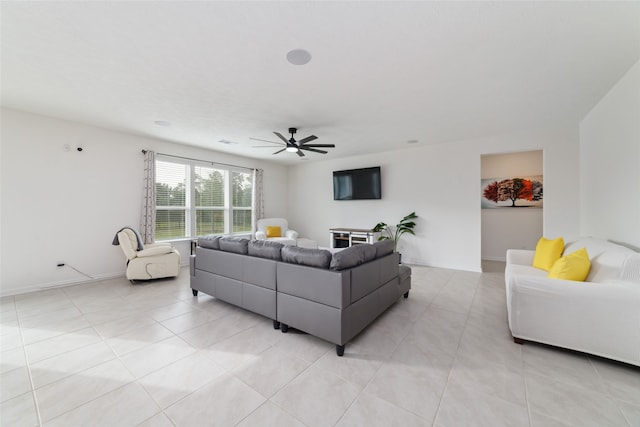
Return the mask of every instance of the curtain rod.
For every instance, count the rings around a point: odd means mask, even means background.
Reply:
[[[180,159],[196,161],[210,163],[213,165],[220,165],[232,167],[241,169],[252,170],[252,171],[256,170],[256,168],[252,168],[235,165],[217,162],[214,162],[206,160],[199,159],[173,155],[162,153],[155,153],[158,155],[169,157],[178,158]],[[143,154],[146,154],[148,150],[142,149],[144,150],[141,150]]]

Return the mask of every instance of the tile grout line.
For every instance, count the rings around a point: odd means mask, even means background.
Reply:
[[[26,365],[28,378],[30,383],[32,396],[32,400],[34,404],[38,426],[42,426],[43,425],[34,382],[33,377],[31,370],[31,364],[29,361],[29,356],[26,349],[20,316],[17,309],[15,298],[12,297],[15,311],[16,311],[16,317],[18,324],[18,331],[19,329],[21,343]]]
[[[623,419],[626,421],[629,427],[633,427],[629,418],[625,414],[620,405],[619,401],[614,397],[610,391],[610,388],[600,372],[594,363],[592,356],[588,355],[587,358],[590,364],[596,373],[601,382],[604,387],[605,395],[614,402]]]
[[[475,290],[465,317],[465,322],[459,339],[455,350],[455,354],[450,368],[447,376],[447,380],[442,390],[438,404],[435,411],[431,425],[435,426],[442,403],[451,378],[454,367],[458,358],[458,353],[460,346],[462,340],[469,321],[470,316],[472,307],[476,297],[480,284],[478,279]],[[447,284],[454,278],[453,274],[447,282]]]

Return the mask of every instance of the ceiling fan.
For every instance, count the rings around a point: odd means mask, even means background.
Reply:
[[[335,144],[307,144],[319,138],[314,135],[309,136],[297,141],[295,140],[294,136],[298,129],[293,127],[288,129],[289,133],[291,134],[291,138],[287,140],[281,133],[273,131],[273,133],[280,138],[283,142],[274,142],[256,138],[248,138],[250,139],[265,142],[282,146],[283,143],[285,147],[273,153],[274,155],[284,151],[297,153],[299,157],[304,157],[305,155],[302,150],[324,154],[328,153],[327,151],[316,149],[319,148],[335,148]],[[256,147],[266,147],[273,148],[272,146],[253,146]]]

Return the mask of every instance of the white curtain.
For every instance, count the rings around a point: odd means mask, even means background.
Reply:
[[[142,202],[140,233],[144,243],[147,244],[154,242],[156,210],[155,179],[155,152],[147,150],[142,152],[144,152],[144,184]]]
[[[253,217],[254,221],[253,228],[255,231],[255,221],[264,218],[264,211],[263,188],[263,169],[254,169],[253,192]]]

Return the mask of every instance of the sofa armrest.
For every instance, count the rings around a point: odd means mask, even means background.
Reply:
[[[298,236],[298,232],[290,229],[285,232],[285,236],[290,239],[297,240]]]
[[[525,265],[532,266],[535,252],[531,250],[527,250],[509,249],[506,254],[506,264],[512,264]]]
[[[149,247],[151,248],[141,250],[136,253],[138,258],[145,257],[167,254],[172,252],[173,248],[170,246],[157,246],[155,247]]]

